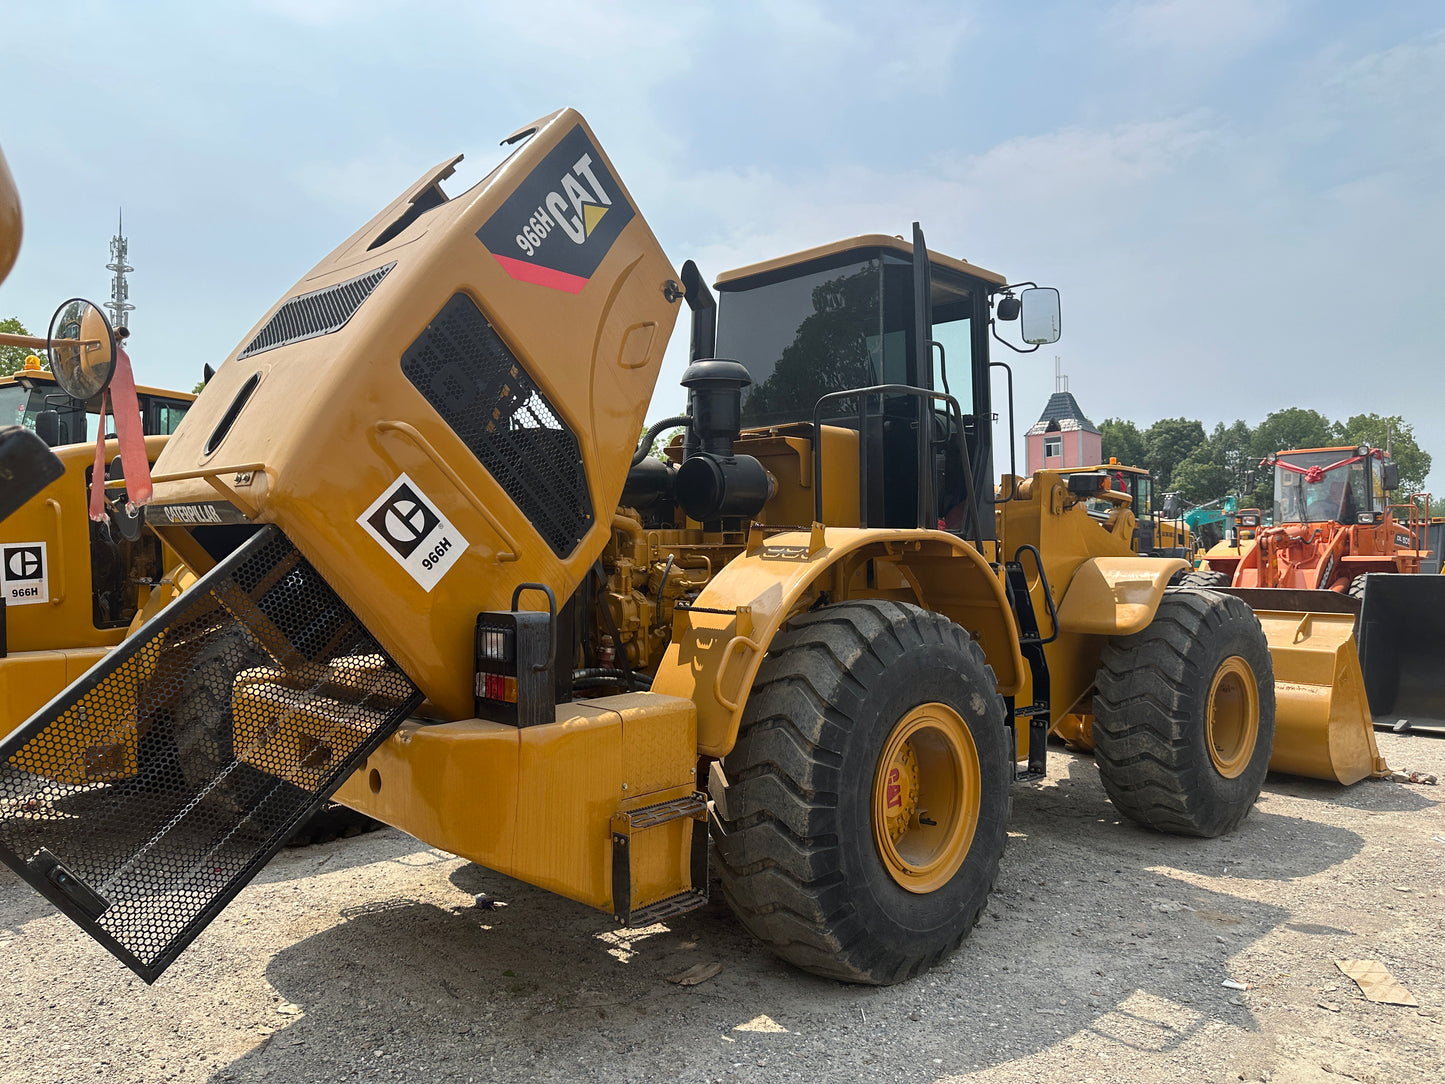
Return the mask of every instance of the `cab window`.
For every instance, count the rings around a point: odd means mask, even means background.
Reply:
[[[152,399],[148,406],[145,431],[147,435],[168,435],[174,432],[191,405],[191,402],[167,399]]]

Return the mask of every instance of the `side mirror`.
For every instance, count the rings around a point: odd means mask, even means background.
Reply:
[[[1388,462],[1383,465],[1383,487],[1388,492],[1398,489],[1400,484],[1398,466],[1392,462]]]
[[[58,411],[46,409],[37,413],[35,420],[35,433],[47,447],[52,448],[61,444],[59,415]]]
[[[1166,494],[1163,506],[1163,516],[1167,519],[1178,519],[1182,513],[1182,503],[1178,494],[1174,493]]]
[[[52,371],[61,390],[72,398],[83,402],[92,399],[107,387],[113,375],[116,362],[116,336],[105,314],[91,302],[76,298],[64,302],[57,310],[50,324],[47,347]]]
[[[1022,291],[1019,299],[1021,311],[1021,337],[1027,343],[1033,345],[1051,344],[1059,340],[1061,332],[1060,305],[1059,293],[1056,289],[1034,287]]]
[[[1019,319],[1020,309],[1020,300],[1012,294],[999,299],[995,310],[997,319],[1006,322],[1011,322]]]

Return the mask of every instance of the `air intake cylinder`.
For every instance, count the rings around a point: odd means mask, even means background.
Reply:
[[[727,517],[751,518],[760,511],[775,489],[774,481],[756,457],[734,454],[734,444],[740,432],[741,389],[752,382],[745,366],[733,360],[707,359],[694,362],[687,368],[680,383],[689,391],[689,412],[693,418],[686,442],[687,455],[676,476],[675,488],[678,502],[688,517],[701,523]]]

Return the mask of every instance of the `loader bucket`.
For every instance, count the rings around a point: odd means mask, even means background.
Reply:
[[[1360,620],[1360,653],[1369,705],[1377,726],[1394,729],[1445,732],[1445,576],[1420,574],[1372,574],[1368,575]]]
[[[1276,724],[1269,770],[1349,784],[1387,770],[1376,744],[1361,668],[1354,640],[1354,615],[1347,613],[1255,609],[1266,636],[1275,674]]]
[[[1438,574],[1442,572],[1442,557],[1445,557],[1445,521],[1439,522],[1431,521],[1426,528],[1426,545],[1429,553],[1421,561],[1420,572],[1427,574]]]
[[[278,528],[264,527],[45,708],[0,742],[0,859],[146,981],[152,983],[284,843],[291,832],[334,791],[419,702],[421,694]]]

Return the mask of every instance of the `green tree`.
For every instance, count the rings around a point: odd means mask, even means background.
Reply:
[[[1432,463],[1431,455],[1419,447],[1410,424],[1406,423],[1401,416],[1381,416],[1372,413],[1352,416],[1339,427],[1342,442],[1349,444],[1367,443],[1374,447],[1389,448],[1399,471],[1401,494],[1407,495],[1422,491]]]
[[[1255,430],[1251,446],[1251,453],[1261,459],[1282,450],[1297,448],[1324,447],[1339,443],[1341,437],[1337,426],[1319,412],[1304,408],[1288,408],[1269,413]]]
[[[1205,442],[1197,447],[1176,467],[1172,479],[1172,488],[1181,492],[1190,503],[1202,503],[1244,493],[1251,488],[1250,474],[1256,463],[1250,452],[1252,433],[1247,423],[1240,420],[1228,426],[1218,423]]]
[[[1202,423],[1181,417],[1156,421],[1143,435],[1146,461],[1142,464],[1150,470],[1156,489],[1162,492],[1172,489],[1172,476],[1175,468],[1206,440]]]
[[[1146,458],[1144,436],[1133,422],[1125,419],[1108,418],[1099,424],[1101,439],[1101,454],[1106,463],[1110,457],[1116,458],[1120,464],[1135,466],[1143,466]]]
[[[9,346],[0,346],[0,377],[11,375],[23,368],[26,357],[37,354],[44,360],[45,351],[25,347]],[[23,335],[31,334],[17,317],[0,320],[0,333]]]
[[[656,438],[648,455],[668,463],[667,449],[674,439],[684,436],[686,431],[685,427],[677,427],[667,433],[661,434]]]

